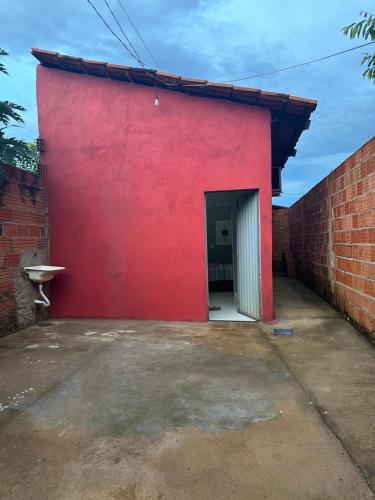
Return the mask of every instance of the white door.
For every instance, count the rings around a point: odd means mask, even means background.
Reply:
[[[259,192],[255,191],[247,195],[238,198],[237,211],[237,270],[238,292],[238,312],[257,320],[261,320],[261,292],[260,267],[259,208]]]

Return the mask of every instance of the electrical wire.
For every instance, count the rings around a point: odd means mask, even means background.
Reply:
[[[107,0],[104,0],[105,3],[107,7],[118,26],[122,34],[132,49],[134,54],[135,59],[144,67],[145,67],[145,65],[142,60],[136,49],[133,45],[132,43],[125,33],[118,19],[112,9]]]
[[[133,53],[126,44],[112,29],[97,9],[91,0],[86,0],[90,5],[98,16],[102,21],[103,23],[112,34],[122,45],[127,51],[142,67],[145,71],[145,73],[156,81],[157,81],[168,87],[176,87],[176,84],[170,83],[163,80],[159,78],[151,72],[157,72],[152,69],[147,67],[139,56],[137,52],[135,51],[137,55],[133,54]],[[104,1],[115,19],[121,30],[123,34],[124,33],[120,24],[106,0]],[[129,41],[128,37],[124,34],[125,38]],[[131,47],[133,46],[129,40]]]
[[[94,4],[89,0],[85,0],[88,2],[95,12],[99,17],[107,28],[112,34],[123,46],[126,50],[137,62],[141,64],[141,63],[138,59],[131,51],[125,43],[121,39],[112,29],[109,25],[104,18],[96,8]]]
[[[129,44],[132,50],[130,50],[126,44],[112,29],[94,5],[91,0],[86,0],[100,18],[107,28],[123,46],[127,51],[143,68],[148,76],[168,87],[176,87],[178,84],[167,82],[159,78],[154,74],[155,70],[148,68],[142,60],[137,51],[125,33],[121,25],[109,4],[107,0],[104,0],[112,16],[121,30],[121,32]],[[252,75],[235,79],[228,80],[222,83],[232,83],[270,75],[282,72],[301,67],[321,61],[371,45],[375,43],[375,41],[371,41],[351,48],[298,64],[275,70],[268,72]],[[158,65],[151,52],[122,4],[121,0],[117,0],[118,3],[150,56],[158,68]],[[202,84],[187,84],[183,87],[204,87],[209,83],[204,83]]]
[[[118,3],[131,25],[135,31],[149,55],[156,66],[157,69],[159,69],[159,65],[147,45],[142,36],[141,36],[134,23],[127,12],[121,1],[122,0],[117,0]]]
[[[279,69],[264,73],[257,74],[245,77],[229,80],[222,83],[230,83],[247,80],[251,79],[270,75],[297,68],[311,64],[317,62],[330,58],[349,52],[356,50],[363,47],[368,46],[375,43],[375,40],[352,48],[341,51],[335,53],[302,63],[287,67]],[[208,84],[188,84],[185,86],[205,86]]]
[[[276,70],[269,72],[236,79],[229,80],[224,83],[229,83],[239,81],[266,76],[288,70],[304,66],[330,58],[367,46],[375,43],[375,40],[355,47],[338,52],[316,59],[295,65],[288,67]]]

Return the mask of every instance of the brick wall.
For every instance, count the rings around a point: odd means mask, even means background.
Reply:
[[[5,172],[5,178],[0,181],[0,334],[5,334],[33,323],[38,319],[38,315],[42,314],[42,310],[37,309],[33,302],[38,294],[37,288],[32,284],[23,270],[24,266],[48,263],[48,234],[47,215],[42,178],[11,167],[2,167]]]
[[[284,274],[291,277],[295,277],[295,272],[294,259],[290,250],[289,212],[288,208],[275,205],[272,208],[272,233],[273,251],[272,262],[273,272]]]
[[[295,259],[297,276],[339,309],[375,340],[375,136],[346,160],[289,209],[291,250]]]

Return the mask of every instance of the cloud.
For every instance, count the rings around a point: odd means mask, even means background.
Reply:
[[[270,71],[351,47],[356,43],[345,38],[340,31],[343,26],[358,18],[359,9],[371,10],[372,0],[364,0],[359,8],[356,0],[325,0],[324,12],[313,2],[266,0],[259,2],[242,0],[122,0],[163,71],[219,81]],[[303,134],[297,146],[297,157],[289,160],[283,172],[284,194],[276,200],[280,204],[289,204],[313,186],[343,159],[373,135],[373,117],[375,110],[374,86],[361,78],[360,50],[301,68],[241,82],[243,85],[319,99],[318,109],[313,115],[310,129]],[[16,131],[17,135],[32,139],[37,135],[37,123],[35,97],[35,69],[37,62],[30,54],[30,49],[34,46],[78,56],[132,65],[136,64],[102,24],[86,1],[60,0],[56,2],[45,0],[24,1],[2,0],[0,10],[4,48],[13,54],[9,60],[10,78],[0,77],[1,95],[27,106],[25,128]],[[116,0],[109,0],[122,23],[144,59],[152,66],[149,57],[132,30]],[[106,13],[104,0],[93,0],[101,12]]]

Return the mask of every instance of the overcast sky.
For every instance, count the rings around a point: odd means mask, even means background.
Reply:
[[[121,0],[155,56],[161,70],[216,81],[220,81],[274,70],[349,48],[362,42],[348,40],[340,31],[342,27],[356,20],[361,10],[373,10],[373,0],[324,0],[202,0]],[[283,195],[274,200],[277,204],[290,205],[366,141],[374,135],[375,86],[361,77],[362,70],[359,61],[365,48],[315,64],[270,76],[244,81],[242,85],[318,99],[319,103],[309,130],[304,132],[297,146],[297,157],[289,159],[283,172]],[[14,101],[27,107],[25,127],[16,132],[24,138],[33,139],[38,136],[35,91],[35,69],[37,62],[30,54],[31,47],[38,47],[71,55],[122,64],[137,65],[96,16],[86,0],[0,0],[0,46],[12,54],[5,61],[11,76],[0,78],[0,98]],[[115,0],[108,0],[146,63],[155,67],[137,39]],[[101,12],[106,13],[105,0],[92,0]]]

